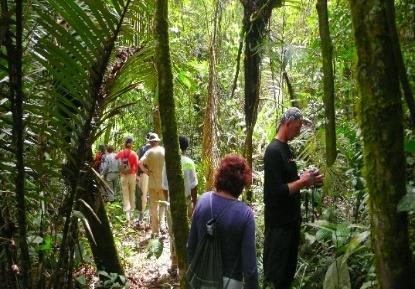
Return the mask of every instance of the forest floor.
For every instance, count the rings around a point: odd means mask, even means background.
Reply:
[[[177,276],[172,276],[168,271],[171,265],[170,256],[170,248],[169,235],[165,233],[158,239],[151,239],[151,229],[148,227],[140,229],[135,226],[131,227],[125,227],[125,230],[118,232],[122,235],[121,248],[118,248],[120,255],[124,253],[124,256],[120,256],[124,263],[126,274],[130,281],[130,289],[143,288],[179,288],[179,282]],[[162,248],[157,248],[158,244],[162,244]],[[157,255],[161,254],[157,259]]]
[[[149,213],[146,209],[144,220],[144,226],[138,226],[133,221],[133,225],[128,226],[122,207],[122,201],[118,200],[112,203],[107,203],[106,207],[109,220],[110,220],[119,257],[130,285],[129,289],[154,288],[179,288],[179,282],[177,274],[173,275],[168,272],[171,264],[170,257],[170,245],[168,233],[164,233],[157,239],[151,237],[151,230],[149,224]],[[85,275],[95,275],[92,265],[84,265],[78,272]],[[95,288],[99,278],[95,277],[90,279],[90,284],[89,288]]]

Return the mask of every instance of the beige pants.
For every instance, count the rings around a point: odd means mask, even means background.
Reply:
[[[135,208],[135,196],[136,178],[136,174],[129,174],[127,175],[121,174],[121,183],[123,199],[123,209],[125,212],[129,212],[134,210]]]
[[[160,204],[159,201],[166,201],[162,189],[157,190],[155,189],[149,189],[150,215],[150,220],[152,232],[154,234],[158,234],[160,231],[160,224],[165,222],[164,221],[165,217],[166,207],[164,204]]]
[[[142,173],[139,178],[139,186],[142,194],[141,195],[141,201],[142,207],[141,205],[142,211],[143,213],[144,211],[147,203],[148,187],[148,183],[149,177],[147,174],[143,173]]]

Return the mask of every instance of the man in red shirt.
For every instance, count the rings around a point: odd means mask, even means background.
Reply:
[[[103,162],[103,158],[106,152],[106,148],[104,144],[100,144],[99,147],[99,151],[96,153],[94,161],[93,167],[97,172],[101,173],[102,164]]]
[[[126,212],[128,224],[131,225],[132,212],[134,211],[135,207],[135,195],[136,179],[136,175],[138,168],[138,157],[136,153],[132,150],[133,138],[128,136],[125,141],[125,149],[119,152],[116,157],[120,163],[120,168],[121,184],[123,199],[123,210]]]

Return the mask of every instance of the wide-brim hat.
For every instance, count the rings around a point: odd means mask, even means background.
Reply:
[[[159,142],[161,141],[159,137],[156,133],[150,133],[147,138],[146,140],[149,142]]]

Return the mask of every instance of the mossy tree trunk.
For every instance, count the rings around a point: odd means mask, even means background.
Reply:
[[[405,193],[405,158],[403,148],[403,118],[401,97],[399,82],[398,68],[393,56],[393,45],[386,18],[386,7],[387,1],[393,8],[393,0],[350,0],[358,59],[357,68],[357,75],[360,97],[360,104],[359,113],[364,145],[365,176],[369,193],[371,229],[378,282],[381,289],[405,289],[414,288],[412,277],[413,273],[408,237],[408,227],[407,214],[398,212],[396,206]]]
[[[185,280],[184,278],[187,267],[186,262],[186,246],[189,230],[186,213],[186,205],[184,193],[184,184],[181,167],[179,149],[176,118],[175,113],[175,102],[173,96],[173,79],[171,67],[169,48],[168,23],[168,0],[156,0],[155,25],[156,53],[156,67],[158,75],[159,103],[163,139],[166,151],[165,157],[167,177],[169,185],[170,201],[170,207],[172,218],[174,238],[180,275],[180,287],[185,289]]]
[[[335,97],[334,92],[334,81],[332,48],[332,42],[330,34],[328,15],[327,0],[317,0],[316,8],[318,13],[321,51],[322,55],[323,71],[324,95],[323,99],[325,110],[325,135],[326,157],[326,162],[327,166],[331,166],[334,162],[337,156],[336,143],[335,109],[334,100]]]
[[[244,7],[243,28],[245,32],[244,78],[245,80],[244,87],[245,101],[244,108],[245,112],[246,134],[244,146],[244,156],[252,168],[252,158],[253,148],[252,143],[253,131],[256,123],[259,100],[260,84],[261,80],[260,67],[262,56],[260,47],[265,37],[266,30],[265,28],[270,18],[273,8],[281,4],[281,0],[240,0]],[[252,198],[252,193],[249,189],[246,196],[249,202]]]
[[[217,72],[216,65],[217,63],[218,39],[220,31],[220,23],[221,15],[220,0],[216,0],[215,3],[213,25],[213,30],[210,42],[209,53],[209,70],[208,91],[208,95],[203,124],[203,141],[202,154],[203,158],[202,162],[204,167],[206,180],[205,187],[207,191],[213,189],[214,176],[214,172],[219,160],[219,153],[217,141],[217,127],[216,123],[218,91],[217,84]]]

